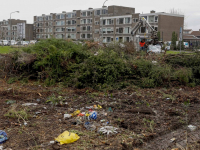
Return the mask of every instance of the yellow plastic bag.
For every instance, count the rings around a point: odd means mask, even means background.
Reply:
[[[56,138],[55,137],[55,141],[61,142],[60,143],[61,145],[66,144],[72,143],[76,141],[80,138],[77,134],[66,131],[61,134]]]
[[[75,116],[81,113],[80,110],[77,110],[75,111],[70,115]]]

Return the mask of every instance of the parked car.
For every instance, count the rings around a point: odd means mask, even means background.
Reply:
[[[20,45],[27,46],[29,44],[25,41],[18,41],[16,45]]]
[[[38,40],[30,40],[30,44],[35,44],[37,41]]]
[[[11,46],[12,45],[16,45],[18,43],[14,40],[10,40],[12,41],[8,41],[8,45]]]
[[[189,43],[187,42],[183,42],[185,48],[189,48]]]
[[[0,45],[8,46],[8,41],[6,40],[2,40],[1,42],[0,40]]]

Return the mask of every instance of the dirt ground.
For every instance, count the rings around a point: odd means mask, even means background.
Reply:
[[[102,150],[153,150],[169,150],[176,148],[182,150],[187,148],[193,150],[200,150],[200,87],[191,88],[182,86],[169,88],[140,89],[134,86],[120,91],[114,91],[109,93],[96,91],[88,88],[84,89],[78,89],[66,88],[61,85],[53,87],[46,87],[38,82],[33,82],[23,83],[19,82],[11,84],[7,84],[4,80],[0,80],[0,130],[4,130],[8,135],[9,139],[4,143],[0,145],[3,149],[22,150],[88,150]],[[64,113],[72,113],[76,110],[88,111],[88,106],[101,105],[103,109],[97,109],[97,119],[89,121],[96,126],[95,131],[87,130],[83,125],[87,120],[79,120],[75,117],[68,119],[64,119]],[[80,139],[74,143],[61,145],[58,143],[49,143],[65,131],[69,131],[79,135]],[[98,132],[99,128],[104,127],[106,122],[110,123],[106,126],[112,126],[117,128],[117,134],[103,134]],[[37,103],[37,105],[23,106],[26,103]],[[55,101],[51,101],[53,97],[59,101],[59,104],[55,105]],[[192,125],[197,128],[193,131],[187,125]],[[47,103],[48,99],[52,102]],[[59,100],[63,101],[61,104]]]

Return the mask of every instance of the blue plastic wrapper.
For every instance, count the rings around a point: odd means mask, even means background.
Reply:
[[[1,130],[0,131],[0,144],[4,143],[8,138],[6,132]]]
[[[96,120],[97,118],[97,112],[95,111],[91,113],[89,117],[89,119],[91,119]]]

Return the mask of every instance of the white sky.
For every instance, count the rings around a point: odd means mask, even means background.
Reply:
[[[73,10],[85,10],[89,8],[89,7],[96,8],[101,8],[105,0],[1,0],[0,6],[1,5],[0,21],[4,19],[9,19],[10,17],[10,13],[14,11],[20,11],[20,14],[16,13],[12,14],[12,19],[16,19],[27,20],[28,23],[33,23],[33,16],[39,16],[43,14],[57,13],[61,13],[63,11],[71,12]],[[136,13],[149,13],[151,9],[157,12],[169,12],[173,9],[177,10],[185,15],[185,24],[187,29],[199,30],[200,28],[200,0],[141,0],[108,0],[105,4],[106,6],[113,5],[123,6],[130,7],[134,7],[136,11]]]

